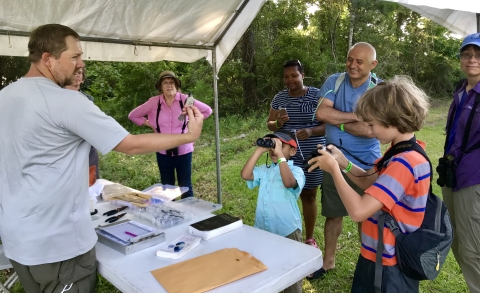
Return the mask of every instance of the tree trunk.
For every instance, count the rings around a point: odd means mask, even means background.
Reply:
[[[353,36],[355,24],[356,12],[356,7],[355,2],[356,1],[352,0],[349,6],[350,20],[349,29],[348,44],[348,48],[351,48],[353,44]]]
[[[242,82],[243,92],[244,104],[248,106],[254,106],[256,103],[256,75],[255,52],[255,44],[254,33],[250,27],[245,33],[242,38],[242,51],[241,56],[246,76]]]

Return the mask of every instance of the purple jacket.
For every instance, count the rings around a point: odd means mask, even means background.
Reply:
[[[453,144],[448,154],[453,156],[455,159],[457,167],[455,171],[456,175],[456,187],[452,190],[457,191],[463,188],[478,184],[480,184],[480,149],[477,149],[465,154],[462,154],[461,147],[467,121],[473,107],[476,95],[480,93],[480,82],[468,93],[466,102],[463,109],[461,111]],[[480,141],[480,104],[476,110],[472,123],[466,149],[467,150],[472,146]],[[451,115],[454,115],[453,111],[459,104],[466,87],[466,81],[461,89],[454,94],[454,99],[450,107],[447,120],[447,130],[449,126],[448,123],[450,120]]]

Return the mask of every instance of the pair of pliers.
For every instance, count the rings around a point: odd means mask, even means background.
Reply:
[[[112,217],[109,218],[104,221],[107,222],[112,223],[116,221],[125,215],[126,215],[126,213],[122,213],[122,214]]]
[[[103,214],[105,216],[110,216],[115,214],[129,207],[127,206],[123,206],[121,207],[120,207],[116,209],[108,211]]]

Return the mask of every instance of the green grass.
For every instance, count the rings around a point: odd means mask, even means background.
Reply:
[[[252,143],[259,137],[266,133],[266,114],[259,113],[244,117],[235,115],[222,119],[220,123],[221,147],[221,174],[223,207],[222,211],[228,212],[243,219],[246,224],[253,225],[255,211],[257,190],[249,190],[240,176],[241,169],[253,151]],[[359,241],[357,229],[357,225],[347,217],[344,221],[343,230],[337,247],[336,262],[336,269],[330,273],[323,279],[311,282],[304,280],[303,292],[350,292],[350,288],[357,258],[359,254]],[[112,152],[101,158],[100,164],[101,176],[106,179],[139,189],[143,189],[159,181],[159,174],[154,155],[141,155],[129,156]],[[214,123],[213,117],[206,120],[202,136],[196,144],[193,160],[193,184],[196,197],[211,201],[216,201],[216,184]],[[417,138],[427,143],[427,152],[435,166],[442,151],[445,137],[444,128],[448,106],[448,101],[442,100],[434,100],[432,104],[427,123],[421,131],[417,133]],[[422,281],[420,292],[449,292],[468,292],[467,288],[459,267],[450,253],[440,275],[433,281]],[[319,214],[317,220],[314,235],[322,250],[324,218]],[[97,291],[103,293],[120,292],[100,276]],[[441,195],[440,188],[434,183],[434,191],[437,195]],[[16,285],[13,292],[24,292],[20,285]],[[317,198],[320,213],[320,194]],[[259,161],[264,164],[265,156]]]

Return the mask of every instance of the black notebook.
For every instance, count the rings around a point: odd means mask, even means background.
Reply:
[[[226,213],[221,214],[217,215],[190,225],[189,228],[189,233],[195,236],[200,237],[205,240],[211,239],[212,238],[242,227],[243,223],[241,219],[230,215]]]

